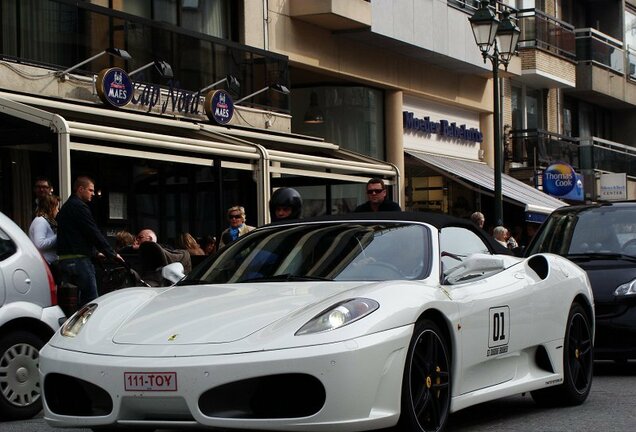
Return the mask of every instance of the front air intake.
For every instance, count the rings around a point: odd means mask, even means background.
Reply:
[[[269,418],[293,418],[306,417],[317,413],[324,406],[326,395],[325,390],[321,382],[315,377],[305,374],[281,374],[254,378],[229,383],[209,390],[202,394],[199,400],[199,407],[203,414],[209,417],[258,419]]]
[[[80,416],[90,417],[93,416],[104,416],[110,414],[113,408],[112,400],[108,393],[103,389],[86,381],[67,375],[53,373],[46,375],[44,383],[44,397],[49,408],[52,412],[59,415]]]

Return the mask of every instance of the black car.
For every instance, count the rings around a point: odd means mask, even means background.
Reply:
[[[554,253],[570,259],[587,272],[593,290],[596,315],[595,359],[612,359],[620,361],[636,358],[636,201],[564,207],[557,209],[550,215],[526,250],[526,256],[542,252]]]

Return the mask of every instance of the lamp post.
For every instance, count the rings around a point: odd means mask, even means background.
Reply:
[[[482,54],[484,61],[491,60],[493,75],[494,144],[494,216],[496,225],[503,225],[502,171],[503,167],[503,144],[501,138],[501,132],[499,98],[499,68],[502,64],[506,70],[512,56],[516,52],[520,31],[511,18],[508,10],[501,12],[502,20],[498,19],[497,14],[490,5],[489,0],[482,0],[478,9],[469,19],[476,43]]]

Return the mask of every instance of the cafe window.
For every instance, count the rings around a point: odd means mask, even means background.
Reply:
[[[292,131],[296,133],[324,138],[326,141],[336,143],[342,148],[383,160],[385,156],[384,139],[384,96],[382,90],[359,86],[323,86],[325,87],[295,88],[292,94]],[[309,119],[308,114],[320,112],[321,120]]]

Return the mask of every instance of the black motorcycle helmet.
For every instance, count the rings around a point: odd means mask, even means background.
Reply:
[[[293,210],[287,219],[299,219],[302,214],[302,199],[298,191],[292,188],[279,188],[272,194],[269,205],[270,215],[272,222],[283,220],[276,217],[275,211],[277,207],[289,207]]]

